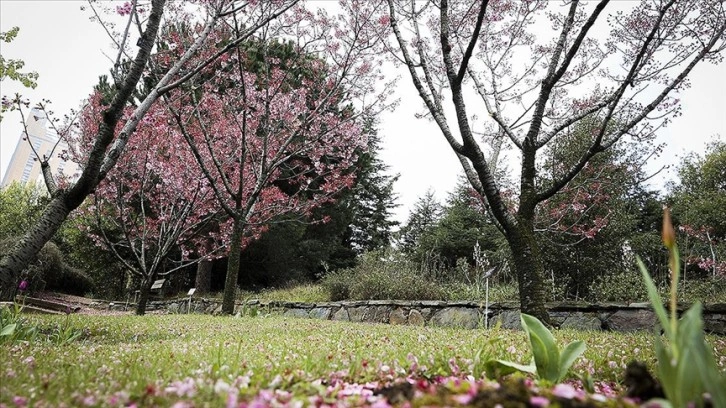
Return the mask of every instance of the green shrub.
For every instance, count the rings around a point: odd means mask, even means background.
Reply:
[[[83,295],[89,292],[93,289],[93,281],[84,271],[66,264],[63,264],[61,269],[62,271],[62,280],[56,285],[52,285],[49,281],[49,286],[62,292],[63,293],[78,295]]]
[[[680,301],[692,303],[700,300],[703,303],[726,303],[726,278],[722,277],[693,280],[683,281],[683,283],[679,288],[678,297]]]
[[[57,287],[63,282],[63,256],[56,244],[52,242],[47,242],[38,253],[37,261],[28,268],[31,277],[34,276],[39,276],[51,287]],[[31,286],[33,282],[31,278]]]
[[[617,273],[603,275],[592,284],[590,291],[592,301],[627,302],[645,301],[647,298],[647,292],[642,283],[642,278],[639,273],[632,271],[624,271]]]
[[[468,283],[460,282],[453,282],[451,283],[443,284],[441,288],[444,294],[443,299],[449,301],[483,301],[485,298],[485,289]],[[490,283],[489,290],[489,303],[497,302],[519,301],[519,294],[517,285],[513,282],[494,283]]]
[[[359,275],[351,287],[351,298],[358,300],[385,300],[389,299],[406,300],[433,300],[442,299],[442,293],[438,286],[423,278],[417,274],[415,270],[410,269],[390,270],[392,269],[372,271]]]
[[[48,242],[40,250],[35,261],[23,272],[23,278],[28,280],[30,284],[29,292],[34,292],[41,291],[47,288],[60,291],[64,293],[83,295],[92,289],[93,283],[90,277],[86,275],[84,271],[72,267],[64,262],[64,258],[62,252],[56,244],[52,242]],[[13,245],[17,238],[7,238],[0,241],[0,258],[11,250]]]
[[[424,276],[413,264],[396,252],[373,251],[362,255],[357,266],[353,268],[328,273],[323,279],[322,284],[328,291],[332,302],[346,299],[365,300],[434,300],[443,299],[443,293],[440,287]]]
[[[341,301],[350,299],[350,287],[353,281],[354,269],[346,269],[343,270],[328,272],[321,281],[322,286],[329,294],[330,301]]]

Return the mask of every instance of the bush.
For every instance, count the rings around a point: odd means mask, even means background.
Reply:
[[[362,255],[358,265],[352,268],[329,273],[323,278],[322,284],[329,292],[332,301],[348,299],[361,300],[434,300],[443,299],[443,293],[440,288],[422,275],[413,264],[396,253],[380,251],[374,251]]]
[[[722,277],[715,278],[682,280],[678,292],[679,301],[689,302],[690,303],[700,301],[705,304],[714,303],[726,303],[726,278]]]
[[[448,301],[485,301],[486,292],[484,287],[480,288],[472,284],[460,282],[444,284],[441,289],[444,293],[444,299]],[[518,286],[513,282],[494,283],[490,281],[489,292],[489,303],[498,302],[519,301]]]
[[[63,264],[62,269],[62,280],[58,286],[52,286],[49,284],[53,289],[56,289],[63,293],[78,295],[83,295],[89,292],[93,289],[93,281],[84,271],[66,264]]]
[[[618,273],[610,274],[606,274],[595,280],[590,288],[591,300],[596,301],[626,302],[647,301],[647,292],[645,287],[642,283],[642,276],[636,271],[624,271]]]
[[[63,256],[56,244],[52,242],[47,242],[38,253],[37,261],[28,268],[31,278],[31,286],[33,282],[32,276],[39,276],[51,287],[57,287],[63,280]]]
[[[64,262],[63,255],[57,245],[52,242],[48,242],[42,247],[37,256],[36,261],[26,268],[22,276],[30,282],[29,293],[45,290],[46,288],[57,290],[66,293],[82,295],[91,290],[93,286],[92,281],[82,270],[72,267]],[[0,241],[0,258],[10,251],[17,238],[7,238]]]
[[[353,281],[354,269],[347,269],[343,270],[328,272],[323,279],[321,283],[324,288],[328,293],[331,301],[341,301],[350,299],[350,287]]]

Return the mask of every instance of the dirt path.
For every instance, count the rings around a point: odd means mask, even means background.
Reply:
[[[74,310],[78,308],[76,314],[87,315],[128,315],[133,314],[133,306],[130,304],[129,311],[109,310],[107,306],[111,302],[109,301],[89,298],[52,292],[43,292],[34,294],[34,297],[41,299],[67,304]]]

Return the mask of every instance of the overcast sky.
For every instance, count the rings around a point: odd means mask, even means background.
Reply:
[[[98,76],[106,73],[111,64],[104,54],[113,55],[110,46],[111,42],[99,24],[89,21],[89,12],[79,10],[85,2],[78,1],[0,0],[0,31],[6,32],[14,26],[20,26],[20,35],[10,44],[0,43],[0,53],[7,59],[23,59],[27,70],[37,71],[40,76],[36,90],[29,90],[7,80],[0,83],[2,96],[20,92],[34,103],[42,99],[50,99],[57,114],[61,115],[78,106],[97,82]],[[431,187],[442,200],[455,183],[461,167],[436,126],[427,120],[414,118],[414,114],[421,111],[421,102],[406,73],[391,73],[402,76],[397,89],[402,102],[394,113],[386,113],[382,118],[379,132],[383,140],[382,159],[391,166],[391,172],[401,174],[396,189],[401,206],[396,210],[396,219],[404,222],[414,201]],[[726,65],[700,64],[691,75],[691,87],[680,94],[684,112],[667,128],[659,131],[660,141],[666,143],[666,148],[658,161],[649,165],[653,170],[667,164],[675,164],[682,155],[691,151],[702,152],[707,142],[715,137],[726,138]],[[18,114],[8,113],[0,125],[0,180],[5,171],[22,129]],[[656,185],[662,185],[665,180],[673,178],[675,171],[669,170],[656,179]]]

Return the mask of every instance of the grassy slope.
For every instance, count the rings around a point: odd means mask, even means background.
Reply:
[[[42,325],[64,324],[85,329],[84,339],[59,347],[48,342],[0,344],[0,404],[13,405],[13,397],[25,398],[33,405],[66,403],[72,405],[136,401],[144,405],[155,404],[167,405],[181,398],[198,404],[203,402],[222,403],[226,397],[226,384],[241,389],[241,396],[255,394],[271,384],[299,395],[316,395],[314,380],[337,378],[356,383],[405,376],[415,357],[424,375],[450,375],[457,365],[462,373],[481,377],[483,362],[490,357],[524,361],[529,359],[523,333],[500,330],[461,330],[347,323],[275,317],[239,318],[192,315],[139,316],[81,316],[59,317],[32,317]],[[584,339],[588,346],[585,357],[576,363],[574,371],[582,373],[589,369],[597,380],[617,381],[621,378],[623,364],[634,358],[653,363],[652,336],[647,334],[587,333],[562,330],[556,333],[557,341],[564,342],[576,338]],[[726,340],[713,338],[717,356],[726,356]],[[179,382],[188,378],[187,384],[193,384],[193,392],[185,393]],[[183,394],[170,400],[169,393]],[[243,387],[249,378],[250,388]]]

